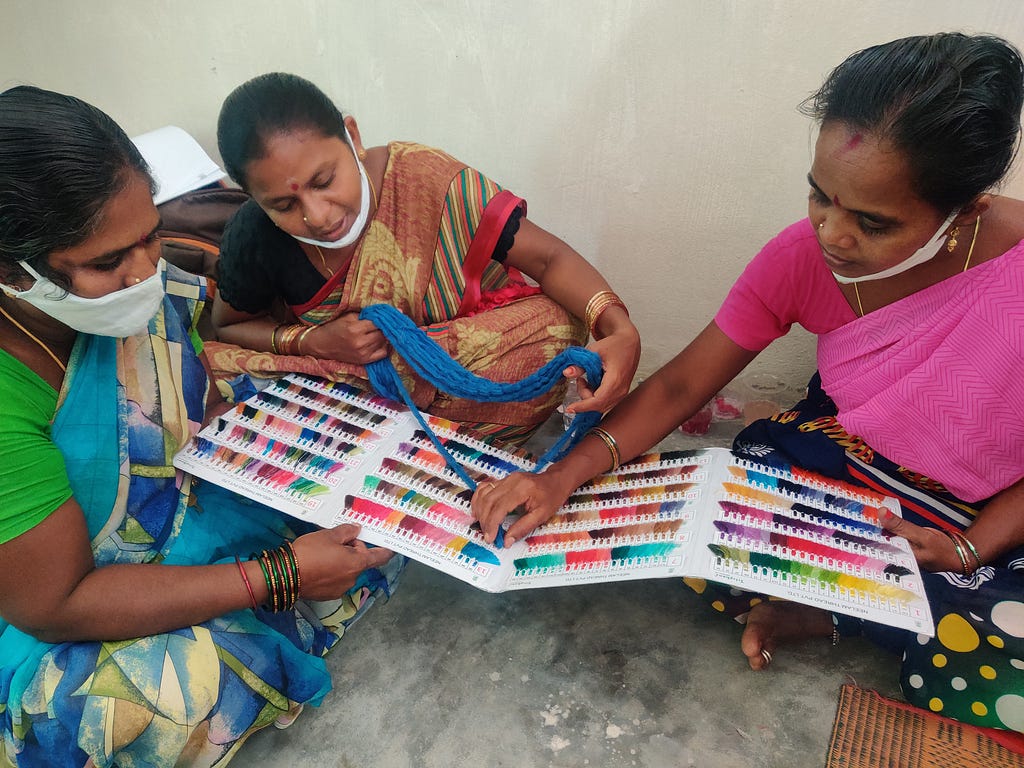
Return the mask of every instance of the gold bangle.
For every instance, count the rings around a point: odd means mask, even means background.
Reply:
[[[610,453],[612,461],[612,465],[608,471],[613,471],[619,467],[620,463],[620,454],[617,442],[612,435],[601,427],[596,427],[590,430],[588,434],[594,435],[604,443]]]
[[[596,326],[603,313],[612,306],[617,306],[622,308],[628,316],[628,309],[619,297],[613,291],[605,290],[594,294],[588,302],[585,311],[585,321],[589,334],[596,339],[603,338],[598,335]]]
[[[296,337],[306,326],[298,324],[284,326],[279,340],[278,347],[281,354],[293,354],[292,343],[295,341]]]
[[[299,355],[303,355],[302,347],[302,343],[306,336],[317,326],[313,325],[306,326],[296,335],[296,350]]]
[[[283,326],[279,324],[275,326],[272,330],[270,343],[272,354],[279,354],[276,342],[276,338],[278,330]]]

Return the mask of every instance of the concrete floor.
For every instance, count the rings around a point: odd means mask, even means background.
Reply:
[[[764,766],[793,768],[824,765],[840,685],[849,680],[898,698],[897,659],[861,640],[845,640],[835,649],[823,640],[778,652],[769,672],[751,673],[739,650],[740,626],[718,614],[676,578],[489,594],[413,562],[391,601],[374,607],[327,658],[335,686],[319,709],[308,708],[288,730],[267,729],[254,735],[235,757],[235,765],[352,768],[568,768],[577,766],[647,768]],[[674,433],[659,448],[667,449],[730,444],[735,422],[716,423],[704,439]],[[535,446],[555,435],[560,422],[551,420]]]

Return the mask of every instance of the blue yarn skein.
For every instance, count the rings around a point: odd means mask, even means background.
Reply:
[[[480,402],[524,402],[549,391],[562,377],[562,371],[572,364],[584,369],[589,384],[595,388],[600,384],[602,374],[601,361],[597,354],[581,347],[569,347],[534,373],[519,382],[495,382],[471,373],[450,357],[447,352],[396,308],[385,304],[367,306],[360,312],[360,319],[370,320],[384,335],[395,349],[418,374],[442,391],[455,396]],[[378,394],[407,404],[448,464],[470,488],[475,490],[476,485],[435,436],[412,401],[390,359],[384,358],[366,366],[371,385]],[[570,427],[541,457],[533,471],[537,472],[563,456],[592,428],[600,421],[602,413],[595,411],[576,414]]]

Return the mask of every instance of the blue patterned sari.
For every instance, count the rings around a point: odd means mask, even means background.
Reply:
[[[150,637],[113,642],[42,643],[0,620],[0,764],[23,766],[209,766],[226,764],[247,736],[306,703],[318,705],[332,685],[322,657],[377,596],[388,596],[405,559],[395,556],[385,572],[368,571],[348,595],[327,611],[300,603],[294,612],[237,611],[201,624]],[[53,421],[52,437],[64,455],[74,495],[86,515],[96,565],[123,563],[206,564],[233,560],[306,532],[277,512],[175,471],[171,460],[203,417],[207,378],[196,351],[200,344],[194,330],[206,289],[202,280],[168,266],[166,301],[145,334],[123,340],[79,334]]]

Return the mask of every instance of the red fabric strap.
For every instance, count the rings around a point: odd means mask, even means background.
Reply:
[[[478,307],[482,295],[481,280],[484,272],[492,258],[493,253],[504,227],[514,210],[521,207],[525,213],[526,201],[507,190],[502,190],[488,202],[467,253],[463,266],[465,281],[465,290],[456,316],[462,317],[473,313]],[[510,275],[514,280],[519,277],[517,271],[510,269]]]

